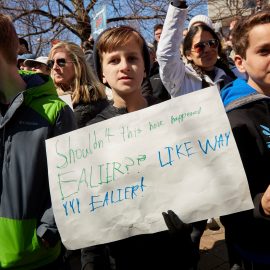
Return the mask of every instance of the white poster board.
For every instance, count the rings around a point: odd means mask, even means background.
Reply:
[[[214,86],[206,89],[194,92],[142,110],[110,119],[46,141],[50,186],[54,213],[63,243],[68,249],[75,249],[113,241],[139,234],[158,232],[167,229],[161,213],[171,209],[180,216],[183,221],[191,222],[254,208],[253,207],[246,178],[227,117],[222,104],[218,91]]]

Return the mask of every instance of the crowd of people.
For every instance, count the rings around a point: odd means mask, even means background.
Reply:
[[[61,134],[124,114],[129,113],[211,86],[217,86],[231,125],[248,181],[254,209],[219,217],[225,228],[225,237],[231,270],[270,270],[270,183],[268,174],[270,123],[270,10],[266,8],[248,16],[237,18],[226,41],[215,31],[211,19],[204,15],[196,15],[189,23],[188,28],[184,27],[188,11],[188,3],[183,0],[173,0],[169,5],[164,23],[154,26],[154,44],[147,43],[140,32],[129,26],[112,27],[104,30],[95,41],[91,37],[80,45],[67,41],[58,41],[54,43],[48,55],[36,56],[29,51],[28,44],[23,38],[19,38],[9,16],[0,14],[0,124],[1,152],[0,213],[0,269],[67,269],[100,270],[171,269],[198,270],[200,240],[207,224],[214,229],[218,226],[213,218],[188,224],[184,223],[171,209],[160,214],[169,230],[151,234],[138,235],[110,243],[85,248],[75,251],[66,250],[62,243],[54,218],[50,197],[45,140]],[[71,105],[67,105],[60,97],[70,95]]]

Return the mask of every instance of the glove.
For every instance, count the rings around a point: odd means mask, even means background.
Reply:
[[[168,213],[164,212],[162,212],[163,217],[169,231],[174,234],[175,233],[190,233],[192,228],[191,229],[191,225],[184,223],[172,210],[168,210]]]
[[[172,3],[172,5],[178,8],[184,9],[188,8],[188,6],[185,0],[173,0]]]
[[[177,249],[179,250],[179,254],[181,254],[181,263],[183,267],[183,268],[180,269],[197,269],[197,264],[199,260],[199,250],[194,244],[191,239],[192,226],[193,225],[184,223],[172,210],[170,210],[166,213],[167,212],[162,212],[163,217],[166,224]]]

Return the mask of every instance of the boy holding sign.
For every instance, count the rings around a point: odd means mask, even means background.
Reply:
[[[94,58],[97,75],[100,81],[107,85],[112,89],[113,97],[113,105],[109,106],[88,124],[95,123],[104,120],[123,114],[139,110],[147,107],[156,103],[153,97],[143,97],[141,89],[141,85],[144,77],[148,74],[150,66],[148,49],[144,39],[135,29],[127,26],[122,26],[105,30],[99,37],[96,42],[94,50]],[[135,236],[108,244],[86,248],[82,250],[82,259],[83,269],[110,269],[111,265],[109,257],[113,259],[117,270],[126,269],[192,269],[198,258],[190,238],[190,227],[177,219],[178,228],[173,232],[165,231],[153,234],[147,234]],[[175,228],[170,217],[175,216],[170,211],[169,214],[165,214],[167,226]]]
[[[238,22],[233,31],[232,37],[233,37],[232,43],[235,51],[235,63],[240,72],[245,72],[249,76],[247,81],[238,79],[222,90],[221,95],[226,108],[235,138],[247,176],[251,193],[255,207],[254,209],[222,217],[221,219],[226,228],[226,239],[228,243],[241,258],[244,270],[262,270],[270,269],[270,185],[269,167],[270,155],[270,146],[269,142],[270,132],[270,23],[270,10],[267,10],[254,14]]]

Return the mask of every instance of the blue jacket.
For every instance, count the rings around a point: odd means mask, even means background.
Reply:
[[[223,103],[225,107],[232,103],[240,100],[241,99],[250,95],[257,94],[257,92],[255,89],[248,85],[246,81],[242,79],[236,79],[236,80],[232,82],[223,88],[221,92],[221,96]]]

